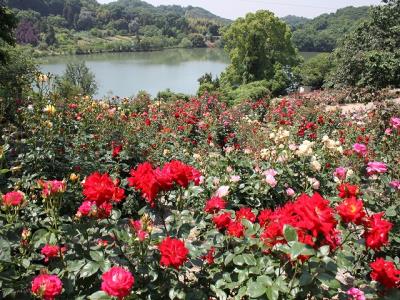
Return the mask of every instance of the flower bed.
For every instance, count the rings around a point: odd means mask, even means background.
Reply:
[[[313,101],[289,97],[271,103],[265,99],[228,108],[215,97],[206,96],[170,103],[153,102],[145,97],[133,100],[124,99],[118,104],[81,98],[49,101],[47,96],[19,106],[19,125],[4,127],[0,154],[1,184],[0,291],[2,298],[79,299],[252,299],[398,299],[400,282],[398,201],[400,193],[400,111],[398,107],[383,106],[366,114],[355,113],[344,115],[315,106]]]

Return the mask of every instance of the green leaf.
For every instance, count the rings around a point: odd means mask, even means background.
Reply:
[[[285,223],[283,233],[284,231],[284,236],[287,242],[296,241],[298,241],[298,238],[296,229],[289,225],[286,225]]]
[[[396,207],[394,206],[390,206],[390,207],[386,209],[385,214],[385,215],[389,217],[393,217],[397,215],[396,211]]]
[[[322,255],[323,256],[328,256],[330,252],[330,246],[328,245],[326,245],[321,247],[320,246],[319,251]]]
[[[99,251],[90,251],[90,256],[94,261],[99,262],[103,261],[104,260],[104,256],[103,252]]]
[[[11,170],[7,169],[0,169],[0,174],[5,174],[9,172]]]
[[[233,263],[236,265],[240,266],[244,265],[245,261],[244,260],[243,255],[238,255],[233,258]]]
[[[251,266],[255,266],[257,263],[256,259],[255,259],[254,255],[250,254],[243,254],[244,261],[247,265]]]
[[[33,244],[34,248],[38,248],[41,244],[45,244],[48,242],[49,236],[50,233],[45,229],[39,229],[33,233],[31,241]]]
[[[11,250],[10,243],[6,240],[2,238],[0,238],[0,261],[9,262],[11,262]]]
[[[100,267],[98,263],[91,261],[90,261],[81,269],[80,273],[80,277],[83,278],[89,277],[96,273],[99,269],[99,267]]]
[[[232,261],[235,256],[235,254],[229,253],[226,257],[224,261],[224,265],[226,266]]]
[[[113,299],[104,292],[102,291],[98,291],[89,296],[89,299],[92,300],[106,300]]]
[[[271,300],[277,300],[279,297],[279,292],[277,288],[273,286],[266,288],[266,294],[268,299]]]
[[[247,286],[247,295],[251,297],[252,298],[257,298],[265,294],[266,292],[266,287],[262,284],[258,282],[255,282],[251,281]]]

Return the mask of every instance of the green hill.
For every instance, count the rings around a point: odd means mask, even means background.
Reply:
[[[357,7],[353,7],[351,6],[337,10],[335,13],[325,14],[321,15],[313,19],[308,20],[304,18],[293,16],[289,16],[281,18],[291,26],[293,33],[293,41],[298,49],[301,51],[328,52],[332,51],[336,46],[339,39],[349,32],[350,32],[363,20],[368,16],[369,6]]]
[[[144,1],[138,0],[119,0],[106,4],[100,4],[95,0],[6,0],[6,4],[15,10],[20,22],[16,32],[17,42],[21,44],[29,44],[35,47],[38,52],[87,53],[109,51],[139,51],[154,50],[172,47],[202,47],[217,43],[215,37],[219,35],[220,28],[230,23],[231,21],[217,16],[202,8],[190,6],[168,5],[154,6]]]

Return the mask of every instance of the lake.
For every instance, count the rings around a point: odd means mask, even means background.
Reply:
[[[144,90],[155,96],[160,91],[168,88],[173,91],[188,94],[195,94],[198,88],[198,78],[205,73],[211,73],[215,76],[220,74],[226,67],[229,63],[229,59],[223,49],[197,48],[199,49],[171,49],[159,51],[149,52],[111,53],[75,56],[66,56],[48,57],[40,59],[40,66],[43,73],[51,73],[57,75],[63,74],[66,68],[67,63],[73,61],[85,61],[87,65],[94,74],[98,87],[97,97],[117,95],[121,97],[128,97],[137,94],[138,91]],[[316,54],[314,53],[301,53],[306,59]]]

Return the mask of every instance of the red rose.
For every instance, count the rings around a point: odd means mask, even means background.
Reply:
[[[160,190],[160,186],[157,180],[156,175],[151,164],[147,162],[139,164],[136,170],[131,169],[130,173],[131,177],[128,178],[129,186],[133,187],[138,190],[141,190],[143,197],[149,202],[151,206],[154,206],[154,201],[157,195]]]
[[[134,278],[132,274],[124,268],[120,267],[113,267],[102,275],[101,291],[102,290],[110,296],[117,297],[118,299],[122,299],[130,294],[132,287],[134,283]]]
[[[343,222],[347,223],[352,222],[356,224],[360,224],[361,221],[365,214],[363,207],[363,202],[362,200],[358,200],[354,197],[353,197],[345,199],[342,203],[338,204],[337,210],[343,221]]]
[[[360,194],[360,191],[358,186],[349,184],[350,183],[344,183],[338,186],[339,196],[339,197],[343,199],[347,198],[356,197]]]
[[[373,215],[367,219],[364,225],[366,227],[364,235],[366,243],[366,246],[372,249],[380,249],[384,245],[388,243],[388,235],[393,225],[392,223],[381,218],[385,214],[382,212]]]
[[[231,215],[231,214],[227,212],[222,214],[221,214],[217,216],[214,216],[212,220],[218,229],[222,229],[225,228],[232,222]]]
[[[208,200],[205,206],[204,211],[208,213],[215,213],[222,209],[225,209],[226,205],[226,201],[219,197],[212,197],[212,198]]]
[[[123,147],[122,145],[117,143],[113,141],[112,144],[112,157],[114,157],[114,158],[118,156],[119,156],[120,152],[122,151]]]
[[[384,260],[383,258],[377,258],[375,261],[370,264],[371,269],[372,267],[371,278],[374,280],[379,282],[387,288],[393,288],[399,286],[400,278],[400,270],[396,268],[393,262]]]
[[[17,206],[21,204],[24,200],[25,195],[24,194],[23,192],[19,191],[11,191],[13,192],[9,192],[2,196],[2,200],[4,205],[7,206]]]
[[[227,230],[228,235],[233,236],[239,238],[244,236],[244,228],[243,224],[239,221],[233,221],[228,225]]]
[[[54,300],[57,296],[61,294],[62,290],[62,283],[60,279],[55,275],[41,274],[43,275],[39,275],[33,279],[31,289],[32,293],[36,296],[39,297],[44,300]]]
[[[44,261],[47,262],[52,258],[54,258],[59,257],[61,250],[61,248],[57,245],[45,245],[41,250],[41,254],[45,256],[45,257]]]
[[[185,246],[184,242],[178,239],[167,237],[159,244],[158,248],[161,253],[161,257],[160,264],[167,267],[171,266],[177,269],[187,260],[187,256],[189,251]]]
[[[112,204],[109,203],[109,202],[105,202],[98,206],[97,211],[97,218],[101,219],[105,219],[110,217],[111,216],[112,208]]]
[[[273,212],[269,209],[263,209],[259,214],[257,218],[260,225],[263,226],[267,224]]]
[[[256,218],[255,214],[251,211],[251,208],[244,208],[246,207],[242,208],[238,211],[236,213],[236,220],[239,221],[242,219],[246,219],[251,222],[255,222]]]
[[[215,250],[217,250],[213,247],[211,247],[207,253],[207,254],[202,257],[202,259],[204,259],[207,263],[211,265],[212,264],[214,263],[214,258]]]
[[[95,201],[98,206],[107,201],[112,201],[119,202],[125,197],[124,190],[116,186],[108,174],[102,174],[95,172],[88,176],[85,181],[83,185],[83,194],[86,198],[85,200]]]

